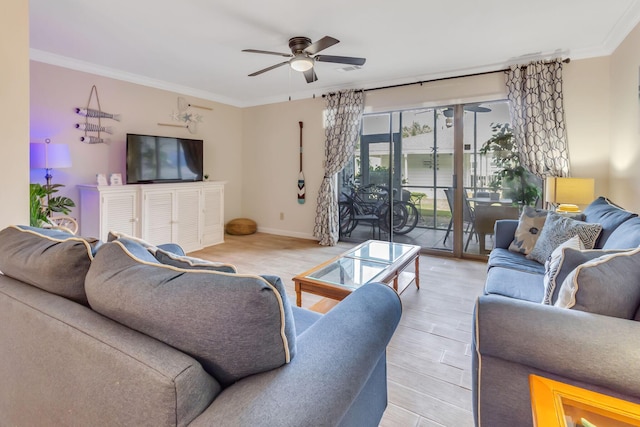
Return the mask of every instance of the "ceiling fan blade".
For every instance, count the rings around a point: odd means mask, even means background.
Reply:
[[[366,58],[349,57],[339,56],[323,55],[319,55],[314,57],[315,61],[338,63],[361,66],[366,62]]]
[[[303,51],[309,54],[313,55],[329,47],[339,43],[339,40],[329,36],[325,36],[310,45]]]
[[[281,56],[286,57],[290,57],[294,56],[290,53],[284,53],[268,51],[252,49],[245,49],[241,51],[243,52],[256,53],[263,54],[267,54]]]
[[[251,74],[248,75],[251,76],[251,77],[259,75],[263,73],[279,67],[289,63],[289,61],[284,61],[286,62],[279,63],[269,67],[262,69]]]
[[[317,76],[314,70],[314,68],[312,68],[308,70],[303,72],[306,79],[307,83],[311,83],[318,80]]]

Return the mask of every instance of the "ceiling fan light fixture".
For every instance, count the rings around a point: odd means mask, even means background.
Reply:
[[[313,58],[303,55],[297,55],[290,60],[290,65],[292,69],[296,71],[303,72],[307,71],[313,67],[314,63]]]

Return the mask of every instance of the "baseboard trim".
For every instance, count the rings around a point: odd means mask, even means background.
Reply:
[[[311,234],[306,233],[294,232],[288,230],[284,230],[271,228],[266,228],[258,226],[258,232],[283,236],[299,238],[303,239],[319,241]]]

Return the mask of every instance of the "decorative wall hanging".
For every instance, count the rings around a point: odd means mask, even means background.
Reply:
[[[85,117],[84,123],[78,123],[74,126],[84,132],[84,136],[80,138],[81,141],[89,144],[102,143],[109,141],[102,138],[101,133],[113,134],[113,131],[111,127],[102,126],[102,119],[104,118],[119,121],[121,118],[119,114],[111,114],[102,111],[100,104],[97,87],[93,84],[87,104],[85,108],[76,108],[76,113]],[[90,108],[94,92],[98,109]],[[90,118],[97,119],[97,123],[88,121]],[[89,133],[95,133],[98,135],[89,135]]]
[[[175,121],[184,123],[185,124],[158,123],[159,126],[166,126],[186,128],[189,132],[193,134],[197,133],[197,123],[202,122],[204,118],[199,114],[194,112],[189,108],[197,108],[212,111],[213,108],[188,103],[184,98],[178,96],[178,103],[177,101],[178,111],[176,112],[172,112],[171,117]]]
[[[300,136],[299,150],[300,152],[300,168],[298,178],[298,204],[305,204],[305,180],[303,172],[303,142],[302,138],[303,126],[303,122],[299,120]]]

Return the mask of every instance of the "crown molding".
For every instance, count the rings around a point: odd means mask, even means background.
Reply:
[[[30,59],[35,61],[83,72],[150,87],[189,96],[237,107],[243,107],[242,103],[238,100],[218,95],[210,92],[197,89],[139,75],[107,67],[68,57],[63,56],[32,48],[30,48]]]

